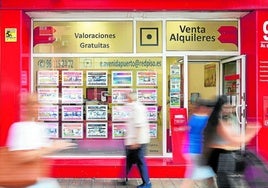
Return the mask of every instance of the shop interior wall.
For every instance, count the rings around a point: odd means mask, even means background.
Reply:
[[[22,11],[18,10],[0,10],[1,26],[0,24],[1,32],[1,55],[0,68],[0,104],[1,104],[0,113],[1,124],[0,125],[0,145],[2,146],[6,144],[7,133],[10,126],[13,122],[19,120],[19,101],[18,94],[20,93],[20,89],[21,81],[20,77],[22,62],[24,62],[27,68],[29,65],[29,53],[30,55],[29,47],[25,48],[24,47],[29,45],[30,40],[30,33],[27,29],[28,22],[25,20],[29,20]],[[15,42],[5,42],[5,29],[9,29],[7,28],[17,29],[17,38]]]
[[[218,88],[218,81],[216,81],[216,86],[214,87],[205,87],[204,81],[205,81],[204,75],[205,67],[206,64],[215,63],[216,65],[216,62],[203,62],[199,63],[189,63],[189,80],[188,89],[189,87],[188,99],[191,99],[191,93],[200,93],[200,97],[204,99],[215,99],[216,95],[216,88]],[[217,78],[219,77],[219,73],[217,70],[216,75],[216,79]],[[218,70],[219,66],[217,65],[216,66],[217,68],[215,69]]]
[[[188,115],[189,117],[192,113],[194,108],[194,104],[193,100],[195,100],[195,99],[194,95],[198,93],[199,97],[203,99],[210,100],[215,100],[215,99],[217,92],[217,88],[219,88],[219,83],[218,79],[216,81],[216,85],[214,86],[209,87],[205,87],[205,65],[210,64],[215,64],[216,66],[216,78],[214,79],[218,78],[219,77],[219,65],[215,62],[189,62],[188,71],[188,81],[189,79],[188,86]]]

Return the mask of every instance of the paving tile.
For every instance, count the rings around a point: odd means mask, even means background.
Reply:
[[[128,184],[126,185],[123,185],[119,183],[123,180],[119,179],[99,178],[96,179],[92,178],[59,178],[58,180],[61,186],[61,188],[136,188],[138,185],[142,183],[141,179],[139,178],[135,178],[129,179]],[[176,178],[151,178],[152,186],[154,188],[179,188],[182,181],[182,179]]]

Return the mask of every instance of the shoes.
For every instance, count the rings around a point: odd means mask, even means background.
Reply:
[[[142,184],[136,187],[139,188],[151,188],[152,186],[151,182],[147,183],[149,184]]]
[[[127,178],[124,180],[119,182],[120,185],[127,185],[128,183],[128,179]]]
[[[127,181],[122,181],[118,183],[121,185],[127,185]]]

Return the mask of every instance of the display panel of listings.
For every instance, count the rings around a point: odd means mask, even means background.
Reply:
[[[150,128],[150,137],[153,138],[157,138],[157,124],[155,123],[151,123],[149,124]]]
[[[86,105],[86,120],[107,120],[107,109],[108,109],[107,105]]]
[[[77,139],[83,138],[83,123],[62,123],[62,138]]]
[[[62,121],[82,121],[83,119],[83,106],[81,105],[62,105]]]
[[[132,86],[132,72],[130,71],[112,71],[112,86]]]
[[[58,105],[41,105],[38,109],[38,120],[41,121],[58,121],[59,119],[59,109]]]
[[[62,88],[62,103],[65,104],[82,104],[83,102],[83,89],[81,88]]]
[[[126,102],[127,102],[127,96],[131,91],[132,93],[132,89],[128,88],[118,89],[120,88],[113,88],[112,91],[112,103],[117,104],[122,104]]]
[[[153,71],[138,71],[137,74],[137,86],[156,86],[157,84],[157,72]]]
[[[44,124],[47,134],[49,138],[59,138],[59,126],[58,122],[45,122],[42,124]]]
[[[87,71],[87,77],[86,75],[87,81],[86,85],[89,86],[107,86],[108,84],[108,82],[107,71]]]
[[[137,89],[137,96],[138,94],[137,98],[139,101],[145,104],[156,104],[157,102],[157,89]]]
[[[128,120],[130,113],[129,109],[128,107],[124,105],[119,105],[121,106],[117,105],[119,106],[112,106],[112,121],[124,121]]]
[[[38,71],[38,86],[58,86],[59,82],[59,75],[58,71]]]
[[[126,124],[124,123],[113,123],[112,126],[112,138],[115,139],[123,139],[125,137],[126,133]]]
[[[157,121],[157,111],[158,107],[156,106],[146,106],[147,112],[147,117],[148,121]]]
[[[44,103],[58,103],[58,99],[59,93],[58,88],[39,88],[37,89],[38,97],[39,102]]]
[[[82,86],[83,84],[83,71],[62,71],[62,86]]]
[[[86,128],[86,137],[89,138],[106,138],[108,137],[107,124],[106,122],[88,122]]]
[[[180,74],[181,70],[180,69],[180,65],[171,65],[170,68],[170,106],[176,107],[175,106],[179,107],[180,105],[180,90],[181,84],[180,86],[181,81]]]

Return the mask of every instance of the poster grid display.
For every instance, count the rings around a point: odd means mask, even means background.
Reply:
[[[50,138],[63,138],[72,139],[93,138],[108,138],[108,111],[111,111],[112,129],[112,139],[123,139],[125,135],[125,122],[129,116],[129,112],[124,104],[127,102],[126,95],[134,89],[137,91],[137,96],[138,100],[146,104],[147,112],[147,117],[150,122],[150,133],[152,138],[156,138],[157,134],[157,123],[153,123],[157,121],[157,89],[154,87],[157,86],[157,72],[153,71],[136,71],[136,78],[133,78],[133,71],[112,71],[111,74],[111,105],[112,103],[111,110],[108,109],[108,105],[97,104],[95,105],[83,105],[83,95],[84,88],[82,87],[84,83],[83,79],[84,75],[83,71],[70,70],[58,71],[51,70],[47,71],[38,71],[37,76],[37,90],[39,101],[45,104],[39,110],[38,120],[45,122],[47,131]],[[108,87],[108,71],[86,71],[85,77],[86,87],[96,88],[105,86]],[[132,88],[134,79],[136,82],[135,86],[140,86],[140,88]],[[85,125],[85,136],[84,133],[84,123]],[[122,86],[127,86],[127,88],[122,88]],[[107,94],[109,93],[107,88]],[[58,122],[60,120],[63,122]]]

